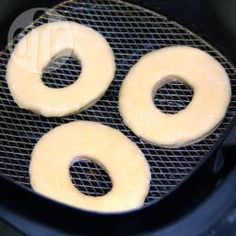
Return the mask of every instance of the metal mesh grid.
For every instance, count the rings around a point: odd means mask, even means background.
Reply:
[[[30,189],[28,168],[32,149],[41,136],[56,126],[75,120],[87,120],[100,122],[120,130],[138,145],[145,155],[151,167],[152,176],[150,192],[146,200],[147,205],[163,197],[179,184],[203,161],[229,125],[236,114],[236,90],[235,70],[228,60],[197,36],[181,26],[157,14],[129,4],[111,0],[94,0],[78,1],[74,0],[60,5],[52,11],[50,11],[31,25],[1,54],[0,61],[0,155],[0,173],[12,180],[17,184],[25,186]],[[193,46],[204,50],[212,55],[221,62],[230,76],[233,93],[231,104],[222,125],[211,135],[201,142],[191,146],[171,150],[150,145],[138,138],[123,124],[118,111],[118,94],[120,86],[129,69],[142,55],[155,49],[176,44]],[[103,34],[109,42],[115,53],[117,66],[116,76],[110,88],[101,100],[91,108],[79,114],[63,118],[46,118],[18,108],[11,97],[5,80],[6,64],[13,46],[22,36],[33,28],[46,22],[58,19],[58,14],[63,15],[66,19],[84,24],[93,28]],[[57,77],[66,84],[74,77],[73,72],[78,72],[78,65],[69,61],[64,67],[63,71],[59,72],[61,64],[57,61],[51,65],[54,69],[59,68],[53,73],[45,73],[46,80],[55,84],[59,83]],[[176,86],[170,86],[162,89],[162,98],[168,98],[176,93]],[[78,172],[82,168],[73,168],[72,172],[74,183],[86,184],[80,182]],[[187,97],[192,96],[181,89]],[[98,188],[105,189],[104,185],[99,185]],[[84,188],[91,186],[88,182]]]
[[[158,90],[155,97],[154,98],[154,103],[158,109],[159,108],[162,112],[169,114],[174,114],[186,108],[188,104],[192,101],[193,95],[193,91],[190,87],[183,83],[178,81],[172,81],[166,84],[165,84],[160,88]]]
[[[45,84],[49,87],[54,88],[63,88],[72,84],[77,80],[81,72],[81,66],[80,62],[72,56],[70,57],[63,56],[63,57],[58,58],[49,63],[43,74],[42,79]],[[57,66],[60,65],[60,67]],[[66,71],[67,73],[64,72]]]
[[[83,193],[87,195],[94,196],[102,196],[109,192],[112,188],[112,183],[110,178],[106,171],[99,165],[87,159],[82,160],[74,162],[70,169],[71,177],[73,184]]]

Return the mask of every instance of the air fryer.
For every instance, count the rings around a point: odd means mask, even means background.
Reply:
[[[235,191],[236,173],[235,165],[236,115],[236,70],[234,66],[236,60],[234,40],[236,36],[235,23],[236,1],[211,0],[207,1],[188,0],[130,1],[103,0],[41,1],[9,1],[1,0],[0,45],[2,51],[0,58],[0,178],[1,185],[0,198],[0,233],[6,235],[153,235],[167,236],[178,235],[182,236],[197,235],[236,235],[236,195]],[[179,44],[188,45],[203,49],[219,60],[229,74],[232,90],[232,99],[223,123],[209,137],[198,143],[185,148],[167,149],[147,144],[134,135],[123,123],[118,111],[117,99],[120,85],[131,66],[145,53],[162,47]],[[120,130],[136,143],[144,153],[151,167],[152,177],[149,194],[142,208],[134,211],[116,214],[101,214],[77,209],[61,204],[35,193],[30,186],[28,166],[32,149],[39,138],[46,132],[57,125],[79,119],[97,121],[111,126]],[[116,76],[111,86],[103,98],[91,108],[81,113],[63,118],[48,119],[18,108],[9,93],[5,79],[6,65],[14,46],[22,36],[33,28],[51,20],[60,19],[61,15],[65,19],[87,24],[104,34],[113,49],[116,57],[117,69]],[[102,168],[94,162],[84,160],[73,164],[70,170],[72,182],[79,190],[94,197],[105,194],[112,186],[110,179]],[[154,100],[157,107],[167,113],[175,113],[187,106],[192,99],[193,91],[182,83],[172,82],[159,89]],[[67,58],[67,63],[60,66],[60,58],[50,62],[43,76],[44,83],[51,87],[59,88],[71,84],[82,67],[72,58]],[[14,28],[14,20],[29,9],[36,9],[31,23],[22,21],[20,27]],[[95,177],[95,181],[88,180]]]

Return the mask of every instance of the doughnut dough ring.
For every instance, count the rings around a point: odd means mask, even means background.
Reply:
[[[144,56],[130,71],[123,83],[120,91],[119,104],[120,113],[126,125],[138,136],[142,138],[149,143],[168,148],[176,148],[189,145],[200,141],[210,134],[220,123],[223,120],[231,99],[231,85],[227,73],[221,64],[208,54],[201,50],[186,46],[171,46],[150,53]],[[189,105],[183,110],[175,114],[164,114],[161,110],[157,109],[153,101],[156,92],[161,86],[169,81],[171,77],[177,78],[190,86],[194,92],[193,98]]]
[[[119,212],[131,210],[141,207],[148,193],[151,176],[148,163],[139,148],[127,138],[119,131],[104,125],[94,122],[82,121],[78,121],[59,126],[52,130],[41,138],[33,150],[30,168],[30,178],[31,184],[34,190],[48,197],[75,207],[81,208],[92,211],[103,212]],[[113,186],[110,192],[103,196],[96,197],[88,196],[80,192],[72,183],[70,176],[69,169],[73,161],[77,160],[81,157],[87,157],[103,166],[109,175]]]
[[[60,117],[79,112],[89,107],[101,98],[109,86],[113,79],[115,71],[115,59],[111,48],[106,40],[101,34],[90,28],[74,22],[61,21],[61,22],[48,23],[34,29],[21,39],[14,50],[8,63],[6,77],[11,94],[20,108],[27,109],[40,114],[46,117]],[[41,78],[45,67],[47,66],[51,59],[66,55],[72,55],[81,61],[82,70],[77,81],[67,87],[58,89],[46,87]]]

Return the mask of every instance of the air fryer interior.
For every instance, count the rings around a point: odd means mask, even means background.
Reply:
[[[222,136],[229,127],[236,113],[235,68],[222,54],[199,37],[180,25],[160,15],[136,6],[114,0],[98,0],[78,1],[74,0],[62,3],[53,9],[47,12],[20,33],[7,47],[0,56],[0,92],[1,96],[0,103],[0,173],[14,182],[31,190],[29,175],[29,166],[32,149],[41,136],[53,128],[61,124],[77,120],[87,120],[99,122],[118,129],[138,145],[150,164],[152,175],[150,191],[145,203],[146,205],[151,204],[161,199],[176,188],[194,172],[206,159],[219,142]],[[174,149],[169,149],[158,147],[148,144],[133,134],[123,123],[118,111],[118,97],[120,85],[131,67],[137,62],[142,55],[153,50],[168,46],[181,44],[199,48],[215,57],[225,68],[230,78],[233,96],[230,106],[223,122],[211,135],[199,143],[186,147]],[[19,39],[32,29],[46,22],[68,20],[84,24],[91,27],[104,35],[113,49],[116,58],[117,70],[115,78],[111,86],[102,99],[92,107],[82,113],[62,118],[46,118],[21,109],[15,104],[10,94],[5,80],[6,68],[11,52]],[[74,163],[70,171],[73,183],[86,194],[95,195],[100,195],[108,191],[111,185],[110,180],[105,172],[99,166],[86,161]],[[178,82],[172,82],[159,90],[154,100],[157,107],[168,113],[174,113],[184,108],[192,100],[192,90]],[[73,82],[80,72],[81,68],[80,64],[72,58],[61,58],[50,63],[44,74],[43,79],[46,84],[51,87],[63,87]]]

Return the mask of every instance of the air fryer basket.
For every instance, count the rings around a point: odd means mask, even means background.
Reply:
[[[152,177],[150,191],[145,204],[150,204],[164,197],[191,175],[193,171],[200,166],[228,128],[236,114],[235,69],[231,63],[215,49],[199,37],[183,27],[155,13],[133,5],[119,1],[111,0],[91,0],[81,1],[72,0],[63,3],[48,11],[20,33],[7,47],[0,56],[0,173],[14,182],[31,190],[28,170],[31,156],[32,149],[41,136],[53,128],[61,124],[77,120],[87,120],[100,122],[120,130],[138,145],[145,155],[151,167]],[[150,145],[133,134],[123,123],[118,111],[118,96],[120,85],[131,67],[137,62],[142,55],[153,50],[172,45],[180,44],[200,48],[215,57],[225,68],[231,80],[232,92],[232,100],[224,120],[220,126],[208,137],[199,143],[187,147],[175,149],[167,149]],[[46,118],[18,108],[10,95],[5,78],[6,68],[11,52],[19,39],[32,29],[44,23],[52,21],[64,20],[66,19],[87,25],[103,34],[109,42],[115,53],[117,68],[115,79],[103,98],[95,105],[82,113],[62,118]],[[83,161],[73,165],[70,171],[73,183],[86,194],[99,195],[108,191],[110,187],[110,181],[106,174],[99,166]],[[164,111],[170,113],[176,112],[184,108],[190,101],[192,97],[192,91],[178,82],[173,82],[162,87],[155,98],[156,105]],[[45,71],[43,79],[48,86],[59,88],[72,83],[81,70],[80,65],[74,60],[70,58],[66,61],[61,58],[52,62]]]

